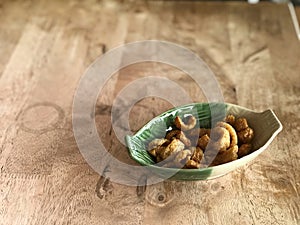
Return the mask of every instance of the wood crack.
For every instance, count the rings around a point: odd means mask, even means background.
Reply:
[[[147,177],[145,176],[141,176],[141,177],[138,182],[137,186],[136,191],[138,197],[143,197],[145,193],[147,185]]]
[[[242,63],[245,63],[249,61],[254,60],[255,56],[259,54],[267,49],[267,46],[264,46],[260,48],[251,53],[245,57],[244,58],[242,61]]]
[[[103,176],[101,176],[96,185],[96,187],[95,191],[98,198],[101,199],[105,198],[108,195],[112,194],[113,190],[113,186],[111,182],[110,183],[110,178],[105,176],[105,175],[109,170],[109,166],[106,166],[103,172]]]

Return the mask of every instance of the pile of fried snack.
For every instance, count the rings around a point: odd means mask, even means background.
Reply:
[[[197,121],[195,117],[191,115],[184,118],[176,117],[173,123],[173,128],[167,132],[165,138],[155,139],[148,144],[148,151],[155,159],[157,163],[160,163],[163,167],[178,168],[193,169],[218,165],[232,161],[251,153],[252,149],[251,143],[254,136],[254,130],[248,126],[248,121],[244,118],[236,118],[232,115],[227,115],[225,119],[216,123],[214,127],[210,129],[202,128],[196,128]]]

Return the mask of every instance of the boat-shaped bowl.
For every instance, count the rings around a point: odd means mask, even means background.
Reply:
[[[171,109],[154,118],[144,126],[134,135],[125,137],[127,147],[131,158],[143,166],[147,166],[150,170],[163,179],[182,180],[203,180],[216,178],[224,175],[248,163],[254,159],[260,154],[267,149],[276,136],[282,129],[282,125],[272,110],[268,109],[262,112],[257,112],[237,105],[226,103],[195,103]],[[161,137],[165,134],[167,129],[177,115],[181,116],[187,114],[191,114],[198,118],[198,122],[201,127],[209,128],[214,120],[217,121],[222,119],[225,114],[232,114],[238,117],[245,117],[247,120],[249,125],[255,132],[254,138],[252,142],[253,148],[253,152],[239,159],[223,164],[215,166],[197,169],[182,169],[161,167],[157,165],[147,150],[147,144],[155,138]]]

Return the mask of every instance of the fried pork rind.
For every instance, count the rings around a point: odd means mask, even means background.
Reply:
[[[188,160],[190,160],[192,153],[193,152],[189,149],[184,149],[184,150],[178,153],[175,157],[174,161],[175,165],[179,167],[180,168],[184,167],[184,166]]]
[[[155,139],[151,141],[148,145],[148,151],[151,155],[155,157],[157,156],[157,152],[161,151],[162,149],[161,145],[162,146],[169,144],[171,142],[167,139]]]
[[[238,132],[238,137],[239,143],[243,144],[247,143],[251,143],[251,141],[252,141],[254,137],[254,133],[253,129],[249,128],[251,127],[246,127],[248,128],[242,130]]]
[[[194,128],[194,129],[187,131],[187,136],[192,137],[201,137],[206,134],[209,136],[210,136],[210,129],[202,128]]]
[[[200,168],[200,163],[198,163],[193,160],[188,160],[186,163],[185,167],[188,169],[196,169]]]
[[[250,153],[252,149],[252,147],[251,143],[254,137],[254,133],[253,129],[249,127],[248,122],[246,118],[238,118],[235,123],[235,127],[238,132],[237,134],[238,138],[239,146],[238,154],[239,158],[240,158]]]
[[[176,138],[182,141],[187,147],[191,146],[191,142],[189,138],[187,138],[183,131],[177,130],[173,130],[169,132],[168,132],[166,136],[166,139],[170,140],[170,141],[175,138]]]
[[[161,162],[163,167],[180,168],[195,169],[208,166],[215,166],[235,160],[251,153],[252,149],[251,143],[253,139],[254,135],[253,129],[249,127],[247,120],[244,118],[237,118],[233,115],[227,115],[224,121],[217,122],[215,126],[211,129],[201,128],[195,128],[197,122],[194,116],[189,116],[182,120],[181,118],[177,116],[174,121],[175,128],[167,133],[165,138],[159,139],[155,139],[149,143],[148,150],[152,156],[156,158],[156,162]],[[212,164],[208,165],[211,160]]]
[[[175,126],[180,130],[185,131],[193,129],[196,125],[197,121],[195,117],[193,116],[189,116],[185,119],[187,119],[187,123],[184,123],[182,120],[179,116],[176,116],[174,122]]]
[[[204,154],[203,155],[203,150],[199,147],[192,147],[191,149],[193,153],[192,152],[191,159],[192,160],[193,160],[198,163],[200,163],[202,159]]]
[[[218,153],[211,164],[211,166],[214,166],[222,164],[229,162],[230,162],[237,159],[238,157],[238,153],[237,155],[238,150],[238,146],[236,145],[223,152]]]
[[[206,134],[204,135],[198,139],[197,146],[199,146],[201,149],[205,150],[210,140],[210,137]]]
[[[177,139],[173,139],[170,144],[159,152],[159,155],[160,159],[164,160],[168,158],[168,157],[172,155],[173,156],[175,156],[175,154],[183,150],[185,146],[184,145],[181,141]]]
[[[237,132],[238,132],[245,129],[249,127],[246,118],[238,118],[235,123],[234,126]]]
[[[217,126],[212,129],[211,132],[210,140],[211,140],[208,144],[208,148],[211,148],[220,152],[226,151],[230,146],[231,142],[230,134],[228,130],[227,129],[223,127]]]
[[[219,122],[215,125],[218,126],[223,127],[227,129],[230,135],[230,146],[229,146],[230,148],[238,144],[238,140],[236,132],[234,128],[229,124],[225,122]]]
[[[225,121],[227,123],[234,127],[235,123],[236,120],[234,115],[230,114],[226,116]]]
[[[239,159],[240,158],[244,156],[247,155],[251,152],[252,148],[252,145],[250,144],[243,144],[239,147],[238,152]]]
[[[169,143],[169,140],[167,139],[155,139],[151,141],[148,145],[148,150],[150,150],[158,147],[165,144],[166,142]]]

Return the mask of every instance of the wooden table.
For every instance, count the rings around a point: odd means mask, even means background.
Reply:
[[[300,224],[300,218],[300,140],[300,115],[300,43],[296,38],[287,6],[268,3],[253,5],[237,3],[162,2],[158,1],[120,4],[116,1],[19,1],[0,1],[0,4],[0,148],[0,225],[28,224],[220,224]],[[192,182],[167,181],[149,186],[139,187],[126,186],[110,181],[109,176],[101,177],[87,164],[77,148],[72,131],[72,100],[80,78],[91,62],[106,51],[125,43],[145,39],[165,40],[176,43],[190,49],[203,58],[215,74],[222,89],[225,101],[237,104],[259,111],[269,108],[273,109],[283,124],[284,129],[267,150],[250,164],[215,180]],[[110,117],[112,102],[120,90],[135,79],[154,74],[170,77],[189,92],[194,101],[203,101],[203,96],[188,76],[165,65],[148,63],[147,66],[135,65],[122,70],[111,78],[97,101],[96,118],[100,138],[110,152],[126,162],[134,163],[128,156],[125,146],[117,141],[111,127]],[[149,97],[137,103],[132,109],[129,121],[134,132],[151,118],[171,107],[170,103],[162,99]]]

